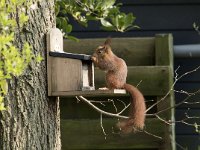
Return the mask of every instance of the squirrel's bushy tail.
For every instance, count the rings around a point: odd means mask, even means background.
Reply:
[[[144,126],[145,116],[146,107],[143,95],[141,93],[137,88],[129,84],[125,84],[124,87],[125,91],[126,90],[130,93],[131,97],[130,116],[129,116],[130,118],[129,119],[120,121],[117,125],[120,130],[124,133],[136,132],[138,130],[142,130]]]

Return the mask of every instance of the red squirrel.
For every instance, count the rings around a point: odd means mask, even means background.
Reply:
[[[129,119],[127,119],[120,121],[117,125],[117,126],[121,131],[123,133],[128,133],[135,132],[144,128],[145,116],[146,105],[145,104],[144,98],[141,92],[135,87],[131,85],[126,83],[127,71],[127,66],[124,60],[118,57],[113,53],[110,44],[111,44],[111,40],[110,38],[105,41],[105,43],[97,48],[91,58],[95,65],[97,66],[102,70],[106,72],[106,80],[107,88],[110,89],[124,89],[130,93],[131,97],[131,106]]]

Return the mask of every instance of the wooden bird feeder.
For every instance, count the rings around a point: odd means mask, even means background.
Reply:
[[[69,96],[82,95],[87,96],[87,95],[91,96],[105,94],[110,94],[115,93],[122,94],[126,93],[125,90],[116,89],[114,90],[95,90],[94,81],[94,66],[90,58],[90,55],[81,54],[67,53],[63,51],[63,37],[62,33],[59,29],[55,28],[54,28],[52,29],[51,29],[47,36],[47,67],[48,89],[48,96],[64,96],[62,97]]]

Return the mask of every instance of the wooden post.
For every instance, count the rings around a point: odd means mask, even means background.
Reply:
[[[52,74],[51,75],[52,70],[51,70],[52,68],[48,66],[51,66],[52,62],[51,58],[49,58],[49,52],[51,51],[55,51],[59,52],[62,51],[63,45],[63,38],[62,33],[59,29],[55,28],[52,28],[47,35],[47,71],[48,87],[48,96],[51,96],[52,94],[52,82],[51,78]]]
[[[171,34],[158,34],[157,36],[156,34],[155,45],[155,61],[157,66],[168,66],[169,73],[168,76],[168,89],[171,90],[169,94],[162,102],[158,104],[157,109],[158,112],[164,109],[169,108],[174,106],[174,101],[175,101],[174,97],[173,84],[173,75],[174,77],[173,70],[173,38]],[[173,124],[170,126],[166,124],[165,125],[165,144],[163,145],[163,149],[168,150],[174,150],[176,149],[175,140],[175,124]],[[168,120],[175,121],[174,115],[174,108],[172,108],[167,111],[161,114],[159,114],[160,116],[161,117],[168,121]],[[158,100],[160,100],[166,95],[161,96],[157,97]]]

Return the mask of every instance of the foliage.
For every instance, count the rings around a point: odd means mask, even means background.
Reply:
[[[17,48],[14,43],[15,37],[17,32],[21,32],[22,29],[25,24],[28,20],[28,16],[26,15],[24,11],[25,11],[24,5],[28,5],[26,1],[27,0],[1,0],[0,3],[0,19],[1,17],[0,24],[0,111],[6,109],[4,105],[4,98],[8,91],[8,80],[12,78],[14,76],[16,77],[22,74],[25,69],[33,57],[32,50],[31,46],[26,42],[24,44],[22,48]]]
[[[194,21],[193,26],[193,27],[198,34],[200,35],[200,32],[199,27]]]
[[[82,25],[85,27],[89,26],[88,25],[88,21],[94,20],[100,22],[102,27],[101,28],[105,30],[111,31],[115,31],[124,32],[133,28],[138,28],[138,26],[134,25],[135,18],[132,13],[126,14],[122,12],[120,12],[120,8],[121,4],[115,4],[116,0],[60,0],[56,2],[56,13],[57,19],[56,17],[57,26],[61,29],[62,29],[65,34],[65,38],[66,37],[70,39],[75,38],[71,36],[68,35],[71,33],[73,27],[72,26],[69,22],[69,20],[68,16],[71,16]]]

